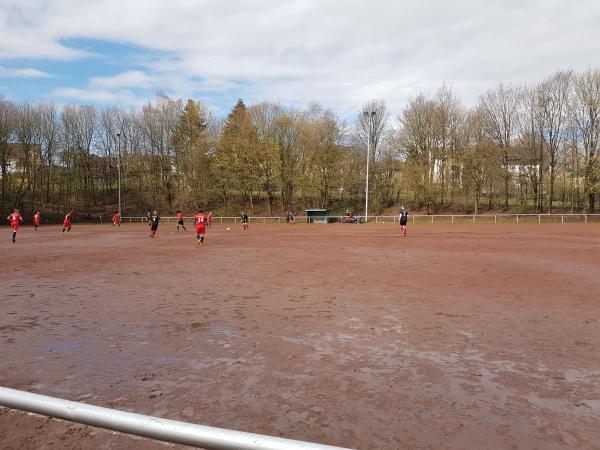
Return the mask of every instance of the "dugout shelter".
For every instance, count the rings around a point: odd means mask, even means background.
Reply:
[[[306,209],[305,211],[306,213],[307,223],[327,223],[327,216],[328,210],[326,209],[314,208],[312,209]]]

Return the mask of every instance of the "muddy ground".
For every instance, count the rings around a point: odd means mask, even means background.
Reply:
[[[502,225],[416,225],[403,238],[394,225],[254,225],[245,234],[239,225],[212,227],[202,248],[195,245],[191,230],[176,232],[174,225],[161,224],[156,240],[149,239],[145,225],[101,226],[75,224],[71,233],[61,238],[59,227],[44,227],[36,233],[24,226],[12,245],[9,228],[0,228],[0,385],[38,393],[177,420],[362,449],[430,449],[507,448],[547,449],[600,448],[600,226],[596,224]],[[109,449],[182,447],[0,408],[0,447],[4,449]]]

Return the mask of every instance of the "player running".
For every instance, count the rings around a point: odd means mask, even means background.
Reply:
[[[72,212],[68,212],[64,219],[63,223],[63,227],[62,234],[64,237],[65,230],[68,232],[72,231],[71,230],[73,214]]]
[[[184,217],[183,213],[179,210],[177,212],[177,220],[178,218],[177,225],[177,231],[179,231],[179,227],[181,226],[185,232],[186,231],[187,231],[184,225]]]
[[[151,225],[151,219],[152,215],[150,211],[147,211],[147,214],[146,217],[149,228]]]
[[[196,237],[198,246],[203,244],[206,231],[206,222],[207,218],[202,209],[200,209],[199,213],[194,216],[194,221],[196,228]]]
[[[402,206],[401,211],[399,216],[400,228],[400,229],[404,236],[406,236],[408,217],[408,211],[403,207]]]
[[[36,232],[40,224],[41,216],[40,212],[39,211],[33,216],[34,230]]]
[[[243,230],[245,231],[249,230],[249,219],[248,215],[244,212],[242,212],[241,217],[242,222],[243,226]]]
[[[207,218],[208,224],[208,228],[212,228],[212,212],[213,211],[209,212]]]
[[[23,219],[18,209],[14,209],[14,212],[10,214],[7,218],[11,223],[12,230],[13,230],[12,238],[12,242],[15,243],[16,241],[16,234],[18,230],[19,226],[23,221]]]
[[[151,229],[150,234],[150,238],[155,238],[160,219],[160,217],[157,212],[158,211],[154,211],[152,216],[150,218],[150,227]]]
[[[118,226],[116,227],[120,227],[121,219],[121,217],[117,210],[116,212],[115,210],[115,215],[112,217],[113,227]]]

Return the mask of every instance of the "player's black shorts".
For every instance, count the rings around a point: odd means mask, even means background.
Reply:
[[[407,225],[407,220],[400,220],[400,225],[405,226]]]
[[[182,220],[178,220],[178,225],[184,225],[184,221]]]
[[[152,224],[151,227],[152,230],[155,231],[157,230],[158,226],[158,224]]]

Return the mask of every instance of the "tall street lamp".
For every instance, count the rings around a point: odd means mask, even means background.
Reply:
[[[117,167],[118,175],[118,212],[120,218],[121,216],[121,181],[120,160],[120,147],[121,133],[117,133],[118,143]]]
[[[370,156],[371,134],[372,122],[376,114],[376,111],[363,111],[363,115],[368,121],[368,132],[367,155],[366,178],[366,184],[365,207],[365,223],[368,222],[368,211],[369,189],[369,164]]]

